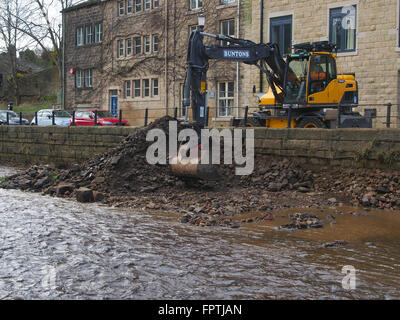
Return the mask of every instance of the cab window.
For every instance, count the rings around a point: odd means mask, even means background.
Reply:
[[[324,55],[320,55],[318,56],[312,56],[310,66],[310,85],[309,90],[310,94],[313,94],[324,91],[328,85],[331,81],[337,78],[337,74],[335,61],[332,56]]]

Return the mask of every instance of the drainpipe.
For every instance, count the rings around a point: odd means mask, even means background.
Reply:
[[[263,43],[264,41],[263,35],[264,33],[263,21],[264,19],[264,0],[261,0],[260,3],[261,8],[260,9],[260,43]],[[263,92],[263,73],[260,69],[260,80],[259,84],[260,88],[259,93]]]
[[[165,81],[165,102],[166,112],[167,116],[169,114],[168,101],[168,54],[168,0],[165,0],[165,50]]]
[[[62,19],[62,110],[65,110],[65,66],[65,38],[66,30],[65,31],[66,24],[65,13],[63,10]]]
[[[237,107],[236,116],[238,118],[240,117],[239,102],[239,95],[240,89],[239,91],[240,71],[240,67],[239,62],[237,62],[236,71],[236,103]],[[237,9],[237,22],[238,20],[237,27],[237,37],[240,38],[240,0],[238,0]]]

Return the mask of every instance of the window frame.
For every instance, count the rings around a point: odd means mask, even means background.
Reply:
[[[135,37],[134,40],[134,53],[135,55],[139,55],[142,54],[143,51],[142,46],[142,37]],[[137,44],[137,40],[139,40],[140,44],[138,46]],[[139,52],[137,51],[138,47],[140,49]]]
[[[84,72],[84,87],[87,88],[93,88],[93,69],[85,69]]]
[[[84,40],[85,42],[84,35],[84,27],[82,26],[76,28],[76,46],[80,47],[84,46]],[[80,32],[78,35],[79,30]],[[81,41],[78,41],[79,40]]]
[[[337,52],[339,55],[342,54],[352,54],[357,53],[357,47],[358,43],[357,39],[358,31],[357,33],[358,27],[358,3],[349,3],[341,6],[337,6],[333,5],[328,8],[328,37],[329,41],[333,43],[333,19],[335,19],[335,15],[336,15],[336,19],[339,15],[343,15],[343,13],[335,12],[333,15],[331,11],[338,10],[336,11],[343,10],[343,8],[351,6],[355,7],[355,18],[354,41],[354,49],[340,49],[338,48]],[[344,36],[341,45],[345,46],[346,42],[345,43],[345,38]],[[344,29],[340,30],[343,31]]]
[[[233,81],[221,81],[217,82],[217,116],[220,118],[226,118],[233,117],[234,115],[235,92],[235,82]],[[221,111],[220,110],[221,107],[220,102],[223,101],[232,101],[232,107],[230,108],[226,106],[226,110],[232,109],[231,114],[230,114],[227,110],[226,115],[221,115]],[[220,94],[220,87],[221,83],[225,85],[225,92],[227,93],[225,97],[221,97]],[[233,85],[233,93],[231,97],[229,95],[229,84],[232,83]]]
[[[190,10],[199,10],[203,8],[204,4],[204,0],[189,0],[189,6]],[[192,5],[195,3],[195,6]],[[201,2],[201,6],[200,4]]]
[[[95,23],[95,27],[94,42],[95,44],[102,43],[103,33],[103,24],[104,23],[100,22],[96,24]]]
[[[277,42],[279,46],[280,52],[282,56],[286,56],[287,54],[292,52],[293,42],[294,20],[294,15],[293,13],[289,13],[283,14],[271,16],[269,18],[269,41],[274,43],[273,38],[273,27],[278,26],[279,26],[280,30],[279,31],[279,40],[274,42]],[[290,35],[290,50],[287,52],[285,52],[285,25],[287,25],[290,24],[291,28],[289,35]],[[281,36],[281,32],[283,28],[283,33]]]
[[[93,42],[93,26],[91,25],[86,25],[85,28],[85,45],[91,45]]]
[[[118,40],[117,41],[117,58],[123,58],[125,55],[125,40],[121,39],[120,39]],[[121,46],[122,43],[122,48]]]
[[[75,71],[75,88],[80,88],[78,89],[82,88],[82,70],[79,69]],[[78,82],[78,78],[79,80],[79,85]]]
[[[141,84],[141,80],[139,79],[134,79],[133,82],[133,94],[132,98],[141,98],[142,94],[142,92],[141,88],[142,88]],[[138,84],[138,86],[135,85]],[[138,95],[137,93],[138,90]]]
[[[133,51],[132,48],[132,39],[128,38],[130,39],[125,39],[125,56],[127,57],[132,56]],[[129,44],[131,45],[128,45]]]
[[[142,79],[142,83],[143,91],[142,89],[143,93],[142,91],[143,96],[141,97],[146,98],[150,98],[151,96],[151,84],[150,79]],[[147,86],[146,87],[146,82],[149,85]],[[147,95],[146,91],[147,89],[148,93]]]
[[[158,8],[160,4],[159,1],[160,0],[152,0],[152,7],[153,9]]]
[[[144,54],[150,54],[151,52],[151,38],[149,34],[148,36],[144,36],[143,39],[144,40],[143,43],[143,50]],[[145,42],[148,40],[148,43]]]
[[[143,0],[143,11],[148,11],[152,9],[152,1],[150,0]]]
[[[153,53],[155,53],[159,52],[159,36],[157,35],[152,35],[152,49]],[[157,39],[157,41],[154,40]],[[156,47],[157,45],[157,49]]]
[[[151,96],[154,97],[158,97],[159,95],[159,79],[157,78],[152,78],[151,81]],[[157,94],[155,94],[155,87],[157,90]],[[153,85],[156,83],[154,82],[157,82],[157,86]]]
[[[125,0],[121,1],[119,1],[118,4],[118,16],[122,16],[125,15]]]
[[[142,4],[142,0],[135,0],[134,5],[134,13],[136,13],[141,12],[143,8]]]
[[[133,4],[133,0],[126,0],[126,13],[128,14],[132,14],[133,12],[133,8],[134,8]]]
[[[236,33],[236,22],[235,18],[231,18],[233,19],[221,20],[220,23],[220,33],[227,36],[234,37],[235,37]],[[230,34],[223,33],[223,24],[226,23],[227,23],[228,32],[229,32],[230,27],[229,24],[229,23],[233,22],[233,33],[232,35]],[[230,43],[226,41],[221,41],[221,45],[223,46],[231,44]]]
[[[125,87],[125,97],[126,99],[131,98],[132,92],[132,87],[131,80],[125,80],[124,89]]]

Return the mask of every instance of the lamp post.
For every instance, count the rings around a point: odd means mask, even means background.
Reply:
[[[198,16],[198,26],[201,32],[202,31],[204,30],[205,22],[205,16],[201,14],[201,15]]]

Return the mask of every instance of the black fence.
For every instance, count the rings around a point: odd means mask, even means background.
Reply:
[[[382,127],[382,124],[388,128],[400,128],[400,104],[389,104],[361,104],[353,107],[368,118],[375,119],[375,127]],[[148,126],[151,121],[160,118],[160,114],[172,116],[175,118],[183,118],[188,121],[190,118],[191,108],[178,108],[144,108],[134,109],[135,112],[142,112],[143,116],[139,117],[135,116],[135,124]],[[238,120],[243,120],[240,122],[246,123],[252,112],[265,110],[282,109],[281,107],[275,106],[253,106],[255,107],[246,106],[244,107],[234,107],[229,109],[231,114],[244,114],[239,118],[232,116],[224,117],[227,122],[234,123]],[[38,125],[38,114],[36,112],[31,122],[25,120],[22,112],[17,113],[18,117],[11,117],[8,111],[5,117],[0,117],[0,125]],[[119,110],[117,126],[122,126],[126,124],[123,121],[123,110]],[[210,106],[205,109],[206,123],[207,127],[210,123]],[[57,125],[56,120],[56,111],[53,111],[49,118],[53,126]],[[343,108],[349,108],[349,106],[338,105],[334,106],[331,105],[326,108],[335,108],[339,109],[339,117]],[[75,115],[76,111],[72,111],[72,117],[70,122],[70,126],[76,126],[76,119]],[[94,126],[99,126],[98,117],[97,111],[94,111]],[[289,109],[288,116],[288,126],[291,122],[291,113]],[[151,115],[157,113],[156,117]],[[312,105],[309,107],[316,107]]]
[[[387,128],[400,128],[400,104],[386,103],[388,104],[363,104],[348,106],[350,105],[330,105],[325,107],[328,109],[333,108],[339,110],[339,116],[345,108],[353,108],[355,112],[358,112],[367,118],[375,119],[375,127],[382,127],[383,124]],[[190,118],[188,113],[191,113],[191,108],[183,109],[174,107],[176,108],[153,108],[135,109],[135,111],[143,111],[143,117],[135,117],[136,120],[140,120],[139,123],[143,123],[144,126],[148,126],[150,119],[158,119],[159,117],[151,117],[151,113],[155,112],[159,113],[159,111],[166,111],[165,115],[169,115],[175,118],[183,118],[187,120]],[[279,109],[283,108],[279,106],[253,106],[255,107],[246,106],[244,107],[234,107],[230,109],[232,114],[243,114],[243,116],[236,118],[235,116],[225,117],[227,122],[234,123],[240,119],[242,123],[247,123],[248,117],[251,117],[251,113],[257,111]],[[206,107],[206,125],[208,126],[211,120],[210,117],[210,107]],[[291,113],[288,109],[288,126],[291,122]],[[309,105],[309,107],[315,107],[315,105]],[[340,119],[338,119],[338,123],[340,123]]]

